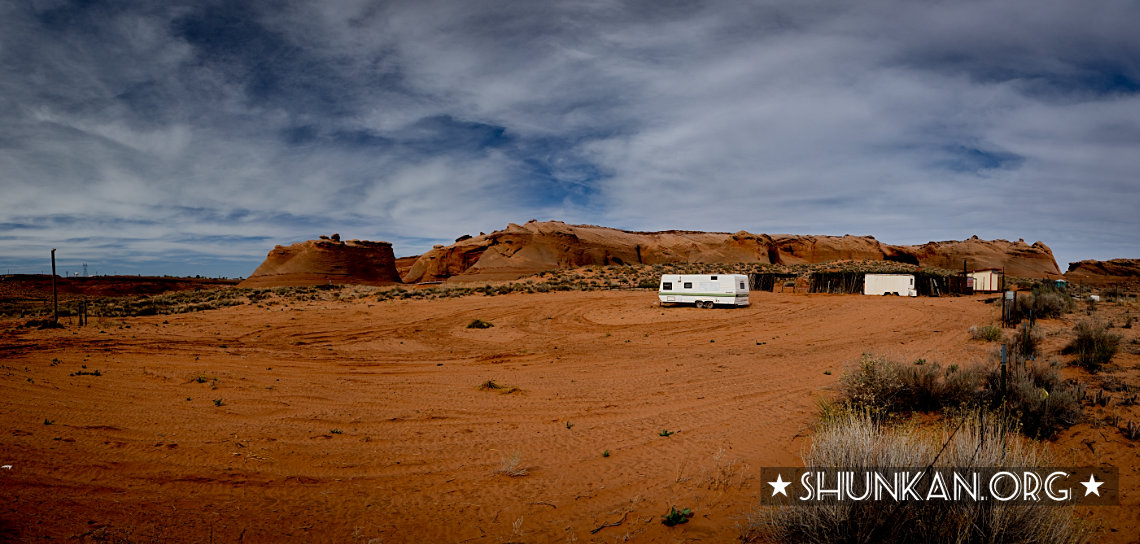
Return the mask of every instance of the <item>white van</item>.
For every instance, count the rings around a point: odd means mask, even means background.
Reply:
[[[864,280],[864,295],[902,295],[916,297],[917,293],[915,285],[915,276],[906,274],[866,274]]]
[[[712,308],[716,305],[749,306],[749,281],[747,276],[742,274],[685,274],[683,275],[662,275],[659,290],[659,299],[662,304],[694,304],[699,308]]]

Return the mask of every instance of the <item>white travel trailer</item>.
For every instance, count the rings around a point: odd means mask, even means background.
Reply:
[[[902,295],[914,297],[918,295],[915,285],[915,276],[907,274],[866,274],[864,280],[864,295],[894,295],[898,296]]]
[[[685,275],[662,275],[659,290],[659,299],[662,304],[694,304],[699,308],[712,308],[716,305],[749,306],[749,278],[742,274],[687,274]]]

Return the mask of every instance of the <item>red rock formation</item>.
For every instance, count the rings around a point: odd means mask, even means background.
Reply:
[[[531,221],[523,225],[511,224],[503,230],[472,237],[462,237],[450,246],[437,246],[420,257],[404,275],[405,282],[439,281],[451,278],[461,281],[508,280],[547,270],[580,266],[634,263],[651,264],[686,262],[726,263],[774,263],[785,264],[818,263],[842,260],[886,260],[957,270],[966,258],[968,268],[1006,267],[1009,275],[1033,277],[1056,277],[1060,274],[1050,249],[1039,242],[1031,246],[1021,242],[969,240],[960,242],[932,242],[918,246],[895,246],[884,244],[870,236],[810,236],[682,231],[636,232],[586,225],[570,225],[556,221],[543,222]]]
[[[1065,279],[1074,283],[1099,286],[1124,285],[1132,286],[1140,283],[1140,259],[1113,259],[1108,261],[1084,260],[1077,262],[1069,263],[1068,270],[1064,275]]]
[[[239,287],[269,287],[332,284],[355,284],[378,285],[400,283],[391,243],[354,240],[342,242],[337,234],[332,238],[324,237],[319,240],[311,240],[286,246],[275,246],[265,260]]]
[[[988,268],[1004,268],[1007,275],[1032,278],[1060,278],[1060,272],[1050,248],[1039,241],[1031,245],[1027,244],[1022,240],[1011,242],[1004,240],[981,240],[976,235],[967,240],[955,241],[929,242],[919,246],[905,246],[898,248],[915,256],[922,265],[954,270],[962,269],[964,259],[969,270]]]

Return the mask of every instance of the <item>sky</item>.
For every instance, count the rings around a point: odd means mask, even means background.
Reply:
[[[1140,258],[1140,5],[1134,1],[976,0],[477,1],[172,1],[11,0],[0,3],[0,273],[50,272],[50,249],[56,247],[60,273],[129,274],[247,277],[273,247],[339,232],[343,238],[392,241],[397,256],[415,255],[456,238],[537,219],[639,230],[680,230],[870,236],[895,245],[970,238],[1042,241],[1052,248],[1061,270],[1078,259]]]

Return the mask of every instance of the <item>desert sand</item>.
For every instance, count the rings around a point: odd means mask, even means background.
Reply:
[[[798,466],[821,400],[830,397],[844,366],[865,351],[909,361],[920,357],[949,364],[988,361],[996,345],[969,340],[968,327],[995,322],[998,310],[984,296],[922,299],[753,292],[748,309],[660,308],[654,291],[600,291],[376,302],[374,298],[253,304],[179,315],[92,320],[90,327],[49,330],[20,329],[16,320],[0,321],[0,465],[0,536],[4,541],[152,542],[732,542],[766,486],[756,476],[762,466]],[[1075,464],[1109,463],[1121,468],[1124,506],[1086,509],[1101,542],[1129,542],[1140,532],[1138,446],[1092,421],[1064,432],[1052,449]],[[669,528],[659,522],[670,506],[693,509],[690,523]],[[1140,356],[1125,348],[1115,362],[1134,379]],[[499,472],[514,457],[525,475],[512,477]],[[1063,331],[1075,318],[1043,322],[1046,331]],[[467,329],[476,317],[495,324],[489,329]],[[490,380],[519,391],[481,389]],[[1063,341],[1058,332],[1049,337],[1050,350]]]

